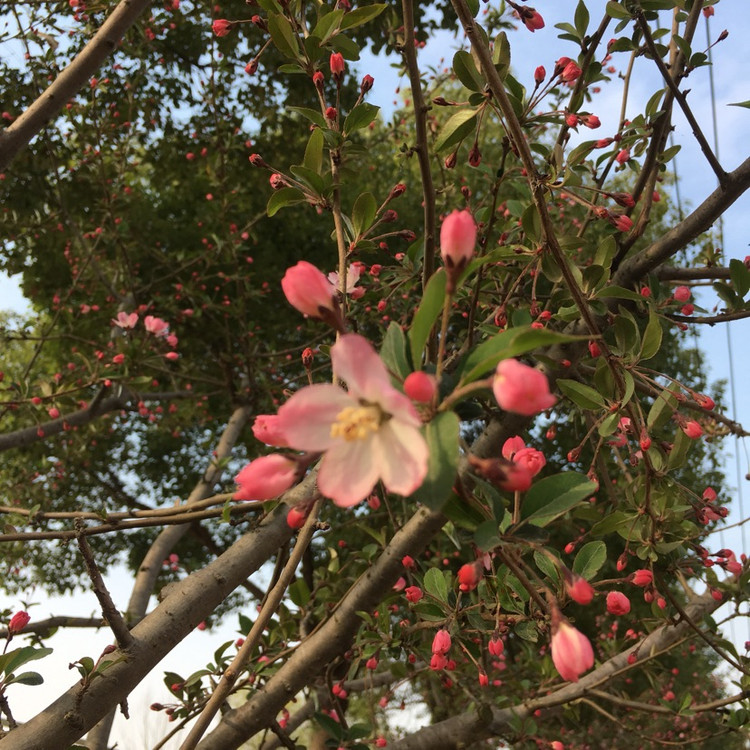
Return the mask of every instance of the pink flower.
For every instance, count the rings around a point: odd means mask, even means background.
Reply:
[[[468,592],[474,590],[478,584],[481,577],[479,569],[475,563],[467,563],[460,568],[457,574],[457,579],[459,583],[459,589],[464,592]]]
[[[296,462],[278,454],[270,454],[256,459],[242,469],[234,480],[241,487],[234,495],[234,500],[260,501],[276,498],[292,486],[297,479],[298,469]]]
[[[562,82],[573,82],[579,78],[582,72],[581,68],[573,61],[569,61],[563,69],[560,75]]]
[[[554,406],[557,400],[555,396],[550,393],[547,378],[543,373],[514,359],[505,359],[498,364],[492,386],[495,397],[501,408],[507,411],[527,416],[531,416]]]
[[[444,669],[447,665],[448,661],[445,655],[441,653],[433,653],[430,663],[430,669],[436,671]]]
[[[28,624],[31,618],[27,612],[23,611],[19,611],[13,615],[8,624],[7,628],[9,635],[17,634]]]
[[[123,329],[133,329],[136,325],[139,319],[138,314],[134,312],[129,314],[123,311],[118,313],[116,318],[112,319],[113,324]]]
[[[583,605],[587,605],[592,601],[594,594],[594,588],[582,577],[577,575],[573,575],[570,581],[566,581],[566,588],[569,595],[575,602]]]
[[[291,305],[304,314],[330,322],[338,319],[339,313],[338,303],[335,296],[335,289],[322,272],[313,265],[305,261],[299,261],[295,267],[288,268],[281,282],[284,294]]]
[[[352,263],[347,268],[345,293],[355,299],[360,299],[365,293],[364,287],[358,287],[355,285],[359,282],[361,274],[361,265],[358,263]],[[330,272],[327,277],[333,288],[339,290],[339,276],[338,272]]]
[[[682,427],[683,432],[687,435],[687,437],[694,440],[700,438],[703,434],[703,430],[700,424],[694,420],[688,420]]]
[[[169,325],[167,322],[160,318],[149,315],[144,318],[144,325],[147,331],[157,336],[164,336],[168,335]]]
[[[580,675],[592,667],[594,662],[594,654],[590,641],[581,632],[574,628],[566,620],[561,620],[552,636],[551,643],[552,660],[558,672],[563,679],[568,681],[577,682]]]
[[[253,433],[256,439],[263,443],[277,447],[289,447],[282,431],[279,426],[279,419],[278,415],[258,415],[254,421],[252,428]]]
[[[545,79],[546,75],[546,71],[543,66],[539,66],[535,69],[534,76],[535,84],[540,85]]]
[[[389,491],[408,496],[421,485],[427,472],[428,447],[420,431],[421,421],[411,401],[391,385],[389,374],[384,364],[372,347],[364,338],[356,334],[348,334],[341,337],[330,351],[335,374],[348,385],[348,392],[334,384],[315,384],[302,389],[291,397],[279,410],[279,426],[290,446],[298,450],[324,452],[318,476],[318,486],[321,493],[343,508],[356,505],[370,494],[379,479]]]
[[[526,7],[521,10],[520,15],[521,20],[529,31],[534,32],[539,29],[544,28],[545,24],[543,18],[535,9]]]
[[[493,636],[490,640],[488,644],[488,650],[490,654],[496,657],[500,657],[504,651],[504,642],[500,638]]]
[[[615,157],[615,161],[620,164],[626,163],[630,158],[630,153],[628,149],[621,149]]]
[[[610,614],[617,615],[625,615],[630,611],[631,605],[627,596],[617,591],[611,591],[607,594],[606,603],[607,610]]]
[[[404,381],[404,391],[409,398],[419,403],[431,403],[437,392],[437,384],[434,376],[428,374],[422,371],[416,371],[409,374]]]
[[[526,448],[525,442],[523,440],[520,436],[514,436],[507,439],[503,445],[501,452],[502,456],[511,461],[517,453]]]
[[[451,638],[449,633],[446,629],[441,629],[436,632],[433,640],[432,649],[432,653],[435,654],[445,655],[451,647]]]
[[[420,601],[423,597],[423,592],[420,587],[416,586],[410,586],[405,589],[405,595],[407,600],[411,603],[416,603]]]
[[[342,79],[345,68],[345,61],[343,55],[340,53],[332,53],[330,56],[329,61],[331,72],[334,80],[339,81]]]
[[[441,255],[448,270],[457,274],[461,272],[474,254],[476,243],[477,228],[471,213],[467,210],[460,211],[455,210],[444,219],[441,228],[440,237]]]
[[[626,215],[613,215],[611,220],[613,224],[619,231],[623,232],[627,232],[631,230],[633,226],[633,222],[631,218]]]
[[[632,583],[637,586],[644,587],[651,585],[653,581],[653,573],[647,569],[639,569],[632,574],[631,579]]]
[[[213,22],[212,27],[213,33],[218,37],[223,37],[228,35],[231,31],[234,26],[234,23],[226,19],[217,19]]]
[[[517,452],[513,458],[514,463],[518,466],[524,469],[533,477],[537,475],[546,464],[546,459],[543,453],[536,449],[529,447],[525,447]]]

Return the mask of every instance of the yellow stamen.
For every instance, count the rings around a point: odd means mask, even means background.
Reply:
[[[342,437],[345,441],[361,440],[366,439],[370,432],[376,432],[380,427],[382,412],[375,406],[361,406],[357,407],[347,407],[338,414],[330,430],[331,437]]]

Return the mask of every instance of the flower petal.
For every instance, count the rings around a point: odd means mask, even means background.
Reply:
[[[403,495],[408,495],[415,491],[423,482],[427,472],[429,451],[425,439],[419,430],[411,425],[396,419],[392,419],[382,426],[374,440],[378,447],[377,453],[373,449],[373,458],[377,457],[380,477],[388,490]]]
[[[278,411],[278,425],[290,447],[300,450],[311,451],[325,451],[338,441],[331,437],[331,426],[335,421],[338,414],[345,408],[353,405],[353,399],[340,388],[331,384],[315,384],[304,388],[293,395]]]
[[[331,350],[331,357],[335,374],[346,383],[350,394],[355,398],[360,398],[373,403],[381,403],[383,394],[395,390],[391,384],[389,374],[384,364],[370,343],[364,338],[356,334],[348,334],[341,337]]]
[[[373,458],[373,444],[375,442],[372,438],[368,440],[338,441],[336,445],[328,450],[322,460],[318,476],[318,488],[323,495],[330,498],[340,507],[351,507],[362,501],[370,494],[378,479],[378,468]]]

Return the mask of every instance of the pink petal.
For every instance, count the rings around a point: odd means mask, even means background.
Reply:
[[[318,486],[321,493],[330,498],[340,507],[351,507],[362,501],[370,494],[378,479],[378,471],[373,458],[372,445],[374,440],[340,441],[326,453],[322,460],[318,476]]]
[[[331,437],[331,426],[342,409],[355,405],[349,395],[340,388],[331,384],[315,384],[304,388],[297,392],[278,410],[278,427],[285,437],[290,447],[300,450],[311,451],[327,451],[337,440]]]
[[[380,477],[388,490],[403,495],[409,495],[421,485],[427,473],[429,452],[424,438],[419,430],[410,425],[395,419],[392,419],[381,427],[374,441],[378,446],[378,466]]]
[[[339,341],[332,347],[331,356],[335,374],[345,382],[351,395],[356,398],[361,398],[374,403],[381,403],[382,395],[395,390],[391,384],[390,377],[384,364],[370,343],[364,338],[356,334],[348,334],[340,337]]]

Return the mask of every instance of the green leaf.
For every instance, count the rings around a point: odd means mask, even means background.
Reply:
[[[574,18],[575,28],[581,40],[586,34],[590,18],[589,12],[584,1],[585,0],[579,0],[579,2],[576,9]]]
[[[647,427],[649,431],[655,428],[660,428],[668,422],[677,407],[677,400],[672,389],[665,389],[655,398],[654,402],[649,411],[647,418]]]
[[[584,475],[577,472],[564,472],[544,478],[534,484],[524,497],[522,507],[522,518],[534,525],[544,527],[556,518],[562,515],[593,494],[598,486]]]
[[[43,684],[44,681],[42,676],[38,672],[29,671],[13,677],[5,682],[6,685],[14,684],[35,685]]]
[[[729,103],[728,106],[732,106],[746,108],[750,109],[750,100],[745,100],[747,101],[734,103]]]
[[[310,598],[310,591],[304,578],[297,578],[288,588],[290,598],[295,605],[299,607],[304,607],[308,602]]]
[[[343,127],[343,132],[348,135],[355,131],[368,126],[377,116],[380,108],[367,102],[363,102],[350,111],[345,119]]]
[[[407,343],[405,335],[401,326],[392,320],[386,332],[380,352],[381,358],[391,372],[400,377],[404,378],[411,372],[411,368],[408,362],[407,355]]]
[[[286,56],[296,60],[299,55],[299,47],[297,39],[290,23],[282,14],[269,14],[267,21],[269,33],[273,42],[280,52]]]
[[[640,360],[647,360],[652,358],[660,351],[663,333],[661,324],[658,316],[652,310],[649,315],[649,321],[644,332],[641,349]]]
[[[501,544],[501,540],[499,535],[498,524],[496,520],[491,519],[482,523],[477,529],[474,535],[474,541],[478,548],[484,552],[488,552]]]
[[[621,527],[633,525],[634,514],[617,510],[609,513],[603,519],[592,526],[591,531],[591,536],[607,536]]]
[[[453,57],[453,71],[462,84],[469,90],[477,92],[482,92],[485,86],[485,82],[474,62],[473,58],[470,53],[464,50],[458,50]]]
[[[344,18],[341,23],[341,29],[350,29],[364,24],[372,20],[382,13],[388,5],[385,4],[375,4],[362,7],[356,8],[346,13]]]
[[[560,576],[558,567],[547,555],[537,550],[534,553],[534,561],[537,567],[543,574],[557,584],[560,580]]]
[[[607,558],[607,551],[606,544],[601,541],[593,541],[585,544],[576,555],[572,568],[573,572],[588,580],[592,580],[604,564]]]
[[[43,658],[52,653],[54,649],[48,648],[36,648],[32,646],[29,646],[16,649],[4,655],[0,663],[0,669],[6,674],[10,674],[20,667],[29,662]]]
[[[358,236],[368,229],[373,224],[377,210],[377,204],[376,200],[372,194],[368,192],[364,192],[357,197],[352,212],[352,221],[355,237]]]
[[[412,361],[417,368],[422,363],[422,354],[433,326],[437,320],[443,307],[445,296],[446,277],[444,269],[440,268],[429,280],[420,304],[415,314],[409,333]]]
[[[595,297],[599,299],[611,298],[624,299],[632,301],[636,301],[643,302],[643,297],[638,293],[629,289],[614,285],[603,288],[596,293]]]
[[[620,3],[610,0],[606,6],[606,12],[612,19],[631,19],[631,14]]]
[[[353,40],[341,33],[334,35],[329,41],[329,44],[333,47],[334,51],[339,52],[348,60],[353,61],[359,60],[360,52],[360,48]]]
[[[474,130],[476,126],[477,110],[465,109],[461,109],[452,115],[443,127],[440,134],[435,143],[434,147],[436,152],[440,152],[448,149],[456,145]]]
[[[305,166],[299,165],[295,165],[290,167],[291,172],[295,178],[313,193],[320,195],[324,192],[325,184],[323,179],[318,172]]]
[[[671,471],[678,468],[684,464],[690,447],[693,441],[686,435],[682,429],[677,429],[672,449],[668,454],[667,467],[667,471]]]
[[[525,209],[521,218],[522,227],[527,237],[534,242],[541,242],[542,234],[541,220],[536,206],[532,203]]]
[[[445,577],[442,571],[436,568],[430,568],[425,575],[423,581],[423,586],[426,592],[440,601],[444,603],[448,603],[448,585]]]
[[[735,259],[730,259],[730,276],[736,292],[740,298],[744,298],[750,289],[750,271],[742,260]]]
[[[492,59],[501,80],[505,79],[510,69],[511,55],[510,45],[506,33],[502,30],[496,37],[493,49]]]
[[[459,454],[459,432],[460,422],[455,412],[444,412],[439,414],[425,426],[425,436],[429,451],[429,459],[427,475],[423,483],[411,497],[415,502],[419,502],[437,511],[450,497],[458,468]]]
[[[598,391],[591,387],[574,380],[566,379],[557,379],[556,384],[562,393],[579,406],[584,409],[591,410],[596,410],[605,409],[607,405],[605,401]]]
[[[268,216],[272,217],[280,210],[285,207],[303,202],[305,201],[305,195],[300,189],[292,187],[285,187],[274,192],[268,202],[266,211]]]
[[[321,128],[328,128],[327,123],[320,112],[312,109],[303,107],[290,106],[286,108],[289,111],[297,112]]]
[[[312,130],[305,151],[303,163],[306,168],[320,175],[322,172],[322,168],[324,137],[322,131],[317,128]]]
[[[310,35],[316,37],[320,40],[319,44],[324,44],[334,34],[340,29],[340,22],[346,13],[343,9],[339,9],[326,13],[320,17],[316,25]]]

